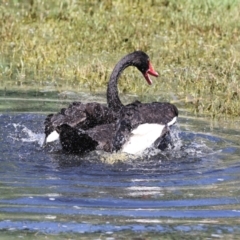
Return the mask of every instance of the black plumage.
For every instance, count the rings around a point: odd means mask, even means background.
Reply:
[[[163,141],[160,139],[165,137],[169,131],[168,123],[178,116],[178,111],[176,107],[169,103],[161,103],[157,102],[149,103],[142,103],[138,101],[124,106],[119,99],[117,86],[118,80],[123,70],[130,66],[135,66],[143,75],[149,84],[153,83],[148,75],[158,76],[158,74],[153,68],[150,62],[148,55],[141,51],[136,51],[127,55],[120,60],[114,68],[109,81],[107,91],[107,100],[108,106],[94,102],[88,103],[75,102],[70,104],[68,108],[62,109],[59,113],[48,115],[45,121],[45,128],[46,140],[53,130],[60,134],[60,141],[63,149],[68,152],[83,153],[98,149],[110,152],[120,150],[123,145],[128,139],[133,129],[144,123],[154,123],[166,125],[164,132],[155,143]]]

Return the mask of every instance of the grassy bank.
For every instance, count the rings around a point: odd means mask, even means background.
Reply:
[[[29,88],[37,85],[41,88],[52,87],[56,89],[73,88],[77,90],[81,88],[92,91],[99,91],[105,89],[112,68],[121,56],[136,49],[140,49],[147,52],[150,56],[154,66],[160,72],[160,77],[150,89],[139,76],[136,70],[127,70],[120,82],[120,89],[124,92],[133,92],[140,95],[159,95],[163,92],[170,92],[166,100],[174,101],[178,104],[190,105],[194,112],[208,114],[212,116],[240,116],[240,29],[240,1],[236,0],[205,0],[201,1],[195,0],[147,0],[143,1],[111,0],[100,1],[96,0],[87,1],[67,0],[58,1],[50,0],[33,0],[23,1],[17,0],[7,1],[2,0],[0,7],[0,82],[1,88],[10,87]],[[136,77],[136,81],[130,80]]]

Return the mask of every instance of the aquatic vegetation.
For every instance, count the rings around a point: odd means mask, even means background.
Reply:
[[[64,88],[79,90],[100,91],[105,90],[110,72],[119,57],[138,48],[147,52],[160,74],[158,82],[151,88],[142,84],[140,77],[135,70],[129,70],[123,75],[124,81],[120,81],[120,92],[133,92],[143,98],[150,94],[151,100],[163,96],[162,100],[169,100],[179,105],[187,103],[196,114],[207,114],[214,117],[223,116],[240,116],[240,65],[240,23],[239,18],[240,2],[232,0],[219,1],[209,0],[198,1],[194,0],[152,0],[140,1],[112,0],[100,1],[96,0],[86,1],[67,0],[59,1],[47,0],[3,1],[0,7],[0,88],[36,88],[40,89],[51,86],[60,91]],[[134,82],[126,79],[131,79],[136,78]]]

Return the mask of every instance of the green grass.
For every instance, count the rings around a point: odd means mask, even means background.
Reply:
[[[123,55],[136,49],[140,49],[148,53],[154,66],[160,72],[160,78],[154,81],[154,86],[149,88],[143,81],[137,71],[133,69],[128,69],[120,82],[120,88],[121,92],[138,94],[140,98],[148,95],[150,100],[169,100],[181,106],[190,106],[195,113],[209,115],[215,117],[240,115],[240,16],[240,0],[180,0],[139,0],[131,1],[123,0],[87,1],[67,0],[57,1],[51,0],[7,1],[2,0],[0,7],[0,88],[10,87],[29,88],[38,86],[42,88],[50,86],[59,91],[65,88],[90,91],[105,91],[107,82],[111,71],[115,64]]]

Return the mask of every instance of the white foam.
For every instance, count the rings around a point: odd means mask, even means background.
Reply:
[[[134,154],[138,155],[140,154],[146,149],[152,146],[156,139],[160,137],[164,128],[166,127],[165,125],[157,124],[151,124],[145,123],[147,124],[142,124],[132,131],[131,135],[128,141],[124,144],[121,151],[130,154]]]

